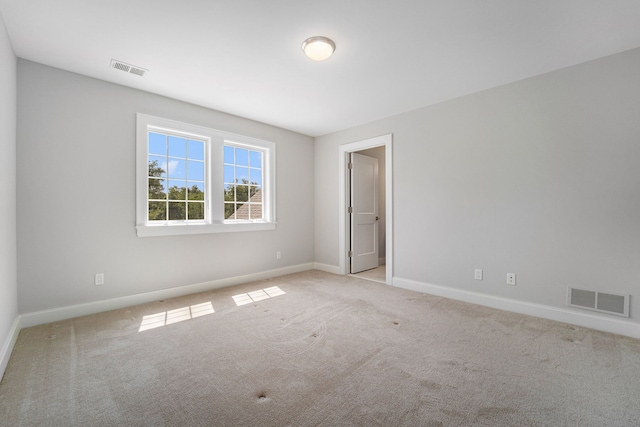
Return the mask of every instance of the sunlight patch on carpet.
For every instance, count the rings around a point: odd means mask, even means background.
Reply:
[[[272,287],[263,289],[246,293],[235,295],[232,297],[234,300],[237,306],[240,306],[267,299],[286,294],[277,285]]]
[[[214,313],[214,310],[211,301],[202,303],[167,311],[144,316],[138,331],[140,332],[172,324],[195,318]]]

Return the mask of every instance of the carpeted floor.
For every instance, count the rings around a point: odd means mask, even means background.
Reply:
[[[381,265],[377,268],[350,275],[352,276],[363,279],[375,281],[383,283],[387,282],[386,281],[386,265]]]
[[[0,387],[0,426],[468,426],[640,426],[640,341],[623,337],[408,291],[361,279],[311,271],[274,279],[23,329],[17,342]]]

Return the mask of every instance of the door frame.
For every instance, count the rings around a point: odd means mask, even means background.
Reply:
[[[339,268],[340,274],[345,275],[349,273],[349,263],[348,254],[350,242],[349,215],[347,208],[349,203],[348,172],[348,158],[350,153],[383,146],[385,150],[385,216],[385,250],[386,272],[386,285],[393,285],[393,190],[392,133],[376,137],[345,144],[339,146],[339,254]]]

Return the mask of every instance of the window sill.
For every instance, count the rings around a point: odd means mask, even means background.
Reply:
[[[275,230],[276,226],[275,222],[258,222],[253,223],[237,223],[215,224],[163,225],[140,225],[136,226],[137,237],[171,236],[180,235],[203,234],[215,233],[238,232],[263,231]]]

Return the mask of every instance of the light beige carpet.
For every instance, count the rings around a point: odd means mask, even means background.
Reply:
[[[363,279],[375,281],[383,283],[387,282],[386,281],[386,265],[382,265],[378,267],[370,270],[366,270],[360,273],[352,274],[352,276]]]
[[[467,426],[640,426],[640,341],[633,339],[398,289],[374,282],[312,271],[264,281],[30,328],[22,330],[0,386],[0,425],[10,426]]]

